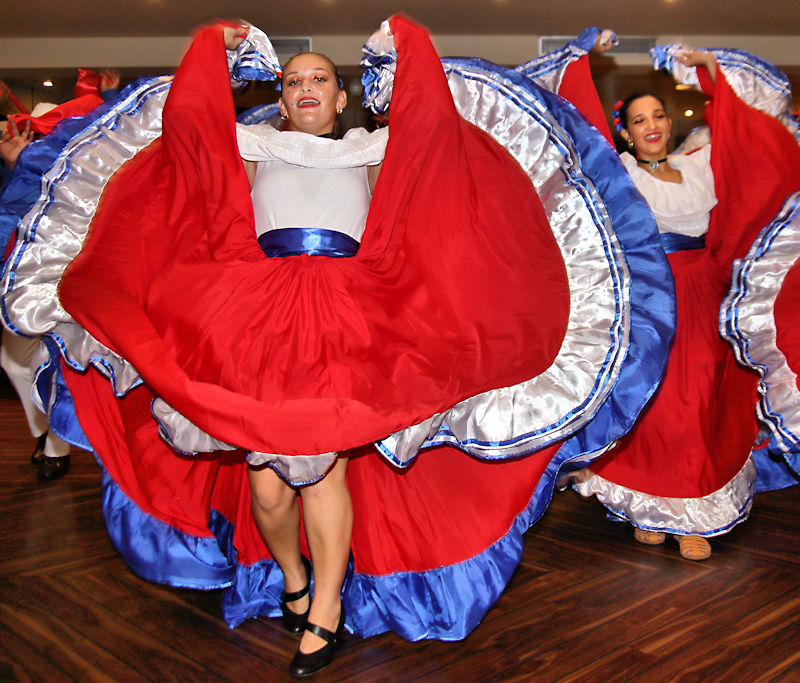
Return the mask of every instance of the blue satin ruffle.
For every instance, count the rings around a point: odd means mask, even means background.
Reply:
[[[269,123],[280,119],[280,108],[278,102],[255,106],[237,115],[237,122],[247,125]]]
[[[653,238],[657,230],[651,211],[624,170],[616,152],[596,129],[591,126],[575,107],[553,93],[542,91],[541,95],[553,115],[572,139],[583,175],[591,181],[603,199],[617,239],[622,245],[631,276],[630,295],[630,341],[626,359],[614,388],[606,401],[587,425],[564,443],[558,455],[575,459],[594,454],[625,434],[632,428],[639,414],[657,388],[665,370],[676,322],[676,306],[672,271],[660,245]]]
[[[391,630],[409,641],[431,638],[451,641],[463,639],[474,629],[505,588],[522,555],[524,533],[544,512],[550,501],[552,482],[558,471],[558,465],[552,462],[525,510],[518,515],[507,533],[483,552],[463,562],[422,572],[402,572],[386,575],[373,575],[354,573],[352,559],[348,569],[343,596],[349,631],[365,637]],[[135,572],[147,580],[179,587],[205,590],[226,588],[222,601],[223,616],[228,626],[233,628],[250,618],[280,616],[280,596],[283,586],[282,575],[274,560],[266,559],[249,566],[239,564],[233,542],[234,526],[222,515],[212,509],[208,525],[215,537],[200,537],[180,531],[146,514],[121,490],[104,469],[102,488],[103,512],[112,542]]]
[[[35,373],[34,380],[35,389],[47,410],[49,429],[66,442],[88,451],[93,450],[90,443],[79,423],[76,416],[74,401],[68,388],[60,366],[60,350],[54,338],[45,336],[43,340],[48,349],[49,355],[48,360],[39,367]]]
[[[319,228],[282,228],[269,231],[258,236],[258,242],[262,249],[268,257],[282,257],[301,254],[326,256],[331,257],[352,257],[358,252],[359,242],[346,234],[332,230]]]
[[[704,249],[706,244],[704,235],[695,237],[690,236],[677,233],[659,233],[661,244],[666,254],[670,254],[680,251]]]
[[[754,493],[777,490],[800,484],[800,473],[795,470],[787,455],[771,448],[769,444],[753,450],[752,455],[758,475],[754,484]]]
[[[148,580],[178,587],[205,590],[224,588],[232,584],[235,572],[228,562],[214,536],[198,536],[183,532],[146,513],[120,489],[98,458],[98,462],[103,470],[101,489],[101,501],[104,518],[110,538],[129,566],[140,576]]]

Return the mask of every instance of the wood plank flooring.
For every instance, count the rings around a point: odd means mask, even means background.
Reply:
[[[629,526],[607,522],[600,504],[569,492],[557,495],[545,518],[527,534],[523,559],[506,592],[466,641],[408,643],[391,634],[365,640],[349,636],[331,667],[313,680],[338,681],[800,681],[800,573],[798,565],[800,493],[800,487],[757,496],[751,520],[713,543],[714,555],[704,564],[680,560],[675,542],[649,548],[635,543]],[[275,620],[251,620],[231,632],[220,619],[219,593],[178,590],[142,581],[127,568],[107,538],[100,511],[99,470],[90,454],[73,450],[71,472],[56,482],[38,483],[28,459],[33,445],[20,407],[6,381],[0,380],[0,681],[283,681],[298,638],[285,634]]]

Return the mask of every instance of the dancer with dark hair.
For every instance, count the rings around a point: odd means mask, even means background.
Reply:
[[[648,544],[662,544],[668,532],[677,538],[683,558],[702,561],[712,554],[707,538],[726,532],[749,516],[757,471],[750,456],[759,432],[755,412],[757,375],[739,366],[719,332],[719,308],[726,293],[733,259],[743,255],[755,235],[775,214],[788,194],[800,187],[797,171],[800,149],[781,117],[782,85],[774,68],[738,51],[733,56],[721,50],[722,69],[712,52],[668,47],[655,50],[658,65],[671,67],[678,77],[701,86],[714,100],[707,114],[714,143],[687,154],[671,155],[667,152],[672,124],[662,98],[653,93],[641,92],[630,95],[616,111],[621,134],[630,149],[620,159],[654,214],[675,280],[678,316],[676,333],[664,379],[634,430],[605,456],[573,475],[576,491],[587,496],[596,495],[612,512],[634,524],[636,540]],[[762,93],[761,112],[743,103],[742,93]],[[742,84],[756,82],[749,90]]]

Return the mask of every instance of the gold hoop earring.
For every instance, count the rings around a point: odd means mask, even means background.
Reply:
[[[634,148],[634,144],[632,140],[629,140],[627,141],[628,147],[631,150],[635,149]]]
[[[280,118],[285,121],[288,120],[288,115],[284,114],[282,114]]]

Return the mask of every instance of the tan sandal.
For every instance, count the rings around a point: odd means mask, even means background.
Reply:
[[[634,537],[638,542],[649,545],[659,545],[665,543],[665,533],[663,532],[653,531],[636,527],[634,529]]]
[[[679,544],[680,554],[684,559],[695,561],[700,561],[708,559],[711,555],[711,547],[708,541],[703,537],[695,535],[676,535],[675,537]]]

